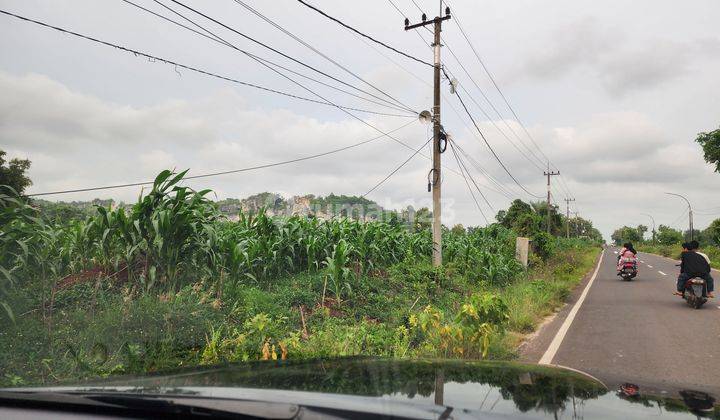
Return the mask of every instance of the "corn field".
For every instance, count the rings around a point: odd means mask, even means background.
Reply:
[[[50,310],[54,289],[101,277],[127,285],[139,292],[173,293],[186,284],[204,280],[220,292],[224,283],[243,284],[263,284],[281,276],[306,271],[327,273],[329,293],[338,298],[364,275],[400,262],[428,260],[431,250],[430,231],[416,231],[398,222],[363,222],[347,219],[322,220],[297,216],[274,220],[263,213],[253,216],[241,214],[238,222],[227,221],[208,197],[210,190],[196,191],[180,185],[185,172],[174,174],[168,170],[158,175],[150,192],[142,196],[130,211],[97,207],[94,217],[61,225],[54,225],[43,220],[32,207],[7,190],[0,197],[2,234],[0,238],[1,302],[7,317],[14,317],[8,301],[13,289],[32,290],[43,312]],[[467,233],[445,232],[444,253],[446,261],[477,274],[478,279],[500,284],[510,280],[519,269],[512,257],[513,234],[499,225]]]

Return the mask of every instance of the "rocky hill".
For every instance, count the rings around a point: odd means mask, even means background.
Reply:
[[[328,219],[334,216],[349,217],[366,220],[372,220],[382,216],[388,212],[374,202],[361,197],[330,194],[326,197],[313,195],[295,196],[287,198],[279,194],[267,192],[263,192],[242,199],[232,198],[221,200],[217,202],[220,211],[231,220],[238,220],[240,213],[249,214],[256,214],[263,210],[270,216],[312,215],[322,219]],[[129,210],[132,206],[123,202],[118,203],[110,199],[104,200],[97,199],[90,201],[56,202],[44,200],[33,200],[33,204],[47,217],[58,222],[62,222],[74,219],[82,219],[93,214],[96,205],[107,207],[125,207]]]

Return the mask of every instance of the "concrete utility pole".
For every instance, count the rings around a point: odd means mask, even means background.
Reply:
[[[646,213],[642,213],[640,214],[649,217],[652,221],[653,226],[652,229],[652,241],[653,245],[655,244],[656,236],[656,227],[654,217],[651,215]]]
[[[551,235],[551,185],[550,180],[551,176],[555,176],[560,174],[559,170],[555,172],[550,170],[549,163],[548,161],[548,171],[543,173],[547,178],[547,233]]]
[[[405,31],[432,24],[434,24],[434,82],[433,131],[434,135],[433,150],[432,187],[433,199],[433,222],[432,227],[433,249],[433,266],[438,266],[442,265],[442,241],[441,218],[441,153],[442,153],[440,141],[442,128],[440,108],[441,102],[440,88],[441,68],[441,25],[442,21],[450,19],[450,8],[446,7],[444,17],[437,16],[433,20],[429,21],[424,13],[422,15],[422,22],[411,25],[407,17],[405,20]]]
[[[566,203],[566,237],[570,239],[570,227],[569,223],[570,217],[570,210],[569,206],[570,202],[575,201],[575,199],[565,198],[564,200]]]
[[[693,216],[692,208],[690,203],[688,199],[684,196],[679,194],[666,192],[666,194],[676,196],[681,198],[685,200],[688,205],[689,222],[690,236],[690,241],[694,240]]]

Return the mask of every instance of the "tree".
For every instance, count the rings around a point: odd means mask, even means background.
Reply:
[[[533,207],[519,199],[513,201],[508,209],[499,211],[496,218],[500,224],[514,231],[519,235],[528,237],[532,237],[536,233],[540,231],[541,223],[540,217],[533,211]]]
[[[639,229],[626,226],[624,226],[614,231],[611,237],[615,244],[619,245],[626,242],[633,242],[637,243],[642,241],[642,236]]]
[[[457,224],[452,227],[451,232],[454,234],[464,234],[466,231],[465,227],[461,224]]]
[[[657,236],[656,239],[659,244],[664,245],[668,245],[680,243],[683,239],[683,235],[681,231],[672,228],[661,224],[658,228]]]
[[[550,231],[553,236],[565,236],[565,230],[564,217],[559,211],[557,206],[551,204],[550,209],[551,213],[550,218]],[[543,231],[547,231],[547,221],[548,207],[545,201],[531,203],[536,213],[541,219],[541,228]]]
[[[30,179],[25,173],[31,167],[31,162],[26,159],[23,160],[15,158],[7,162],[4,157],[6,155],[6,151],[0,150],[0,185],[7,185],[14,189],[19,195],[22,195],[28,186],[32,185],[32,181]]]
[[[699,133],[695,141],[702,146],[704,154],[704,158],[707,163],[715,165],[715,172],[720,172],[720,128],[708,133]]]
[[[714,220],[703,232],[705,237],[711,245],[720,246],[720,218]]]

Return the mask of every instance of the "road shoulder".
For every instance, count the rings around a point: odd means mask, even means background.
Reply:
[[[592,267],[584,276],[581,282],[574,287],[564,305],[557,311],[553,314],[547,317],[537,326],[536,330],[525,338],[518,348],[519,361],[534,363],[538,363],[556,335],[575,304],[576,304],[592,277],[603,253],[599,253]]]

